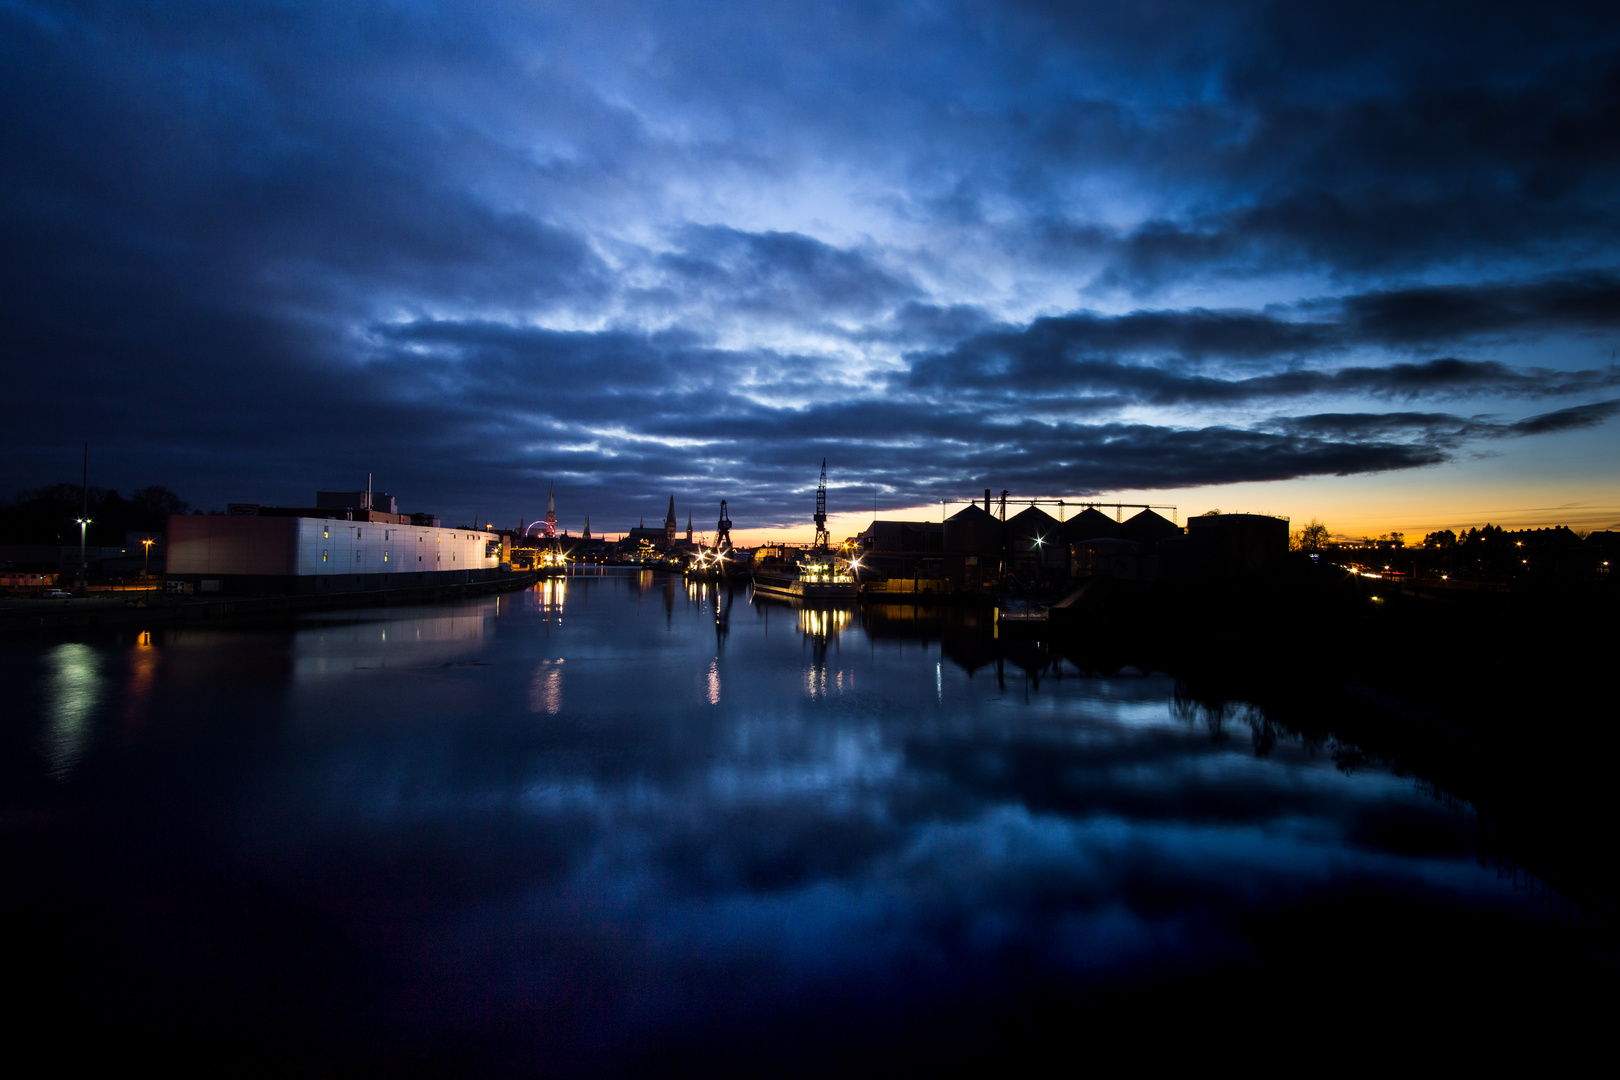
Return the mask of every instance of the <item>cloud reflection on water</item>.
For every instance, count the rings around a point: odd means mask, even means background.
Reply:
[[[1466,817],[1439,808],[1404,779],[1372,765],[1346,775],[1329,750],[1276,731],[1263,754],[1248,739],[1221,738],[1163,675],[1082,676],[1070,665],[1031,684],[970,675],[937,640],[889,639],[856,619],[796,615],[772,637],[767,618],[740,619],[717,656],[710,597],[670,588],[664,604],[638,608],[644,582],[628,577],[570,583],[568,622],[557,623],[545,589],[503,603],[365,613],[311,622],[273,643],[292,659],[279,676],[298,691],[267,706],[278,737],[257,750],[222,810],[247,861],[397,960],[436,1023],[473,1000],[489,1024],[545,1022],[606,1039],[670,1025],[792,1014],[809,999],[919,1010],[993,994],[1024,979],[1101,986],[1125,971],[1196,968],[1246,956],[1248,920],[1320,892],[1362,885],[1423,892],[1460,907],[1493,900],[1501,885],[1473,864]],[[70,767],[100,689],[95,653],[62,647],[50,654],[55,767]],[[1419,851],[1386,840],[1412,820],[1442,839]],[[1216,725],[1230,733],[1265,718],[1235,707]]]

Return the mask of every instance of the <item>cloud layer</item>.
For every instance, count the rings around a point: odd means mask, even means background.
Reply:
[[[1443,5],[1320,13],[1283,5],[1011,5],[607,7],[372,5],[17,4],[0,9],[0,339],[14,417],[0,441],[16,488],[61,479],[88,437],[110,484],[168,483],[196,502],[295,500],[374,471],[409,502],[461,516],[531,517],[552,479],[572,512],[620,528],[676,491],[684,502],[726,499],[750,526],[799,520],[821,456],[840,486],[871,489],[892,506],[991,487],[1078,493],[1426,467],[1519,438],[1610,439],[1620,275],[1615,264],[1620,21],[1585,4],[1481,12]]]

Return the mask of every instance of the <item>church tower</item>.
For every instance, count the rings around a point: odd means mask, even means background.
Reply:
[[[585,518],[583,534],[583,540],[588,541],[591,539],[590,523],[588,514]]]
[[[548,507],[545,522],[545,535],[549,538],[556,537],[557,533],[556,526],[556,516],[554,483],[552,483],[548,499]]]
[[[693,527],[691,513],[689,513],[686,535],[686,540],[689,545],[693,543]]]
[[[672,547],[675,543],[677,532],[677,521],[675,511],[673,495],[671,495],[665,524],[666,547]]]

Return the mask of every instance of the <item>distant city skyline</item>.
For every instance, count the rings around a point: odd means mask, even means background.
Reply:
[[[904,517],[983,489],[1178,505],[1184,517],[1220,506],[1322,521],[1344,536],[1485,524],[1620,527],[1620,157],[1615,156],[1620,16],[1598,5],[1364,4],[1342,10],[1274,3],[819,5],[265,5],[63,5],[24,0],[0,9],[0,333],[9,420],[0,434],[0,497],[77,477],[81,441],[92,442],[92,484],[124,491],[159,482],[198,506],[289,502],[375,474],[407,509],[508,523],[540,517],[554,481],[564,522],[633,522],[674,491],[700,531],[727,498],[739,538],[808,536],[818,462],[827,457],[834,533],[870,514]]]

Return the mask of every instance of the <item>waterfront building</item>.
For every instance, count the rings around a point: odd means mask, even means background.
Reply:
[[[1182,535],[1183,531],[1179,526],[1150,509],[1143,509],[1121,524],[1119,534],[1122,538],[1146,544],[1151,544]]]
[[[397,502],[393,496],[386,493],[365,490],[352,492],[340,491],[317,491],[315,504],[316,508],[326,510],[374,510],[392,514],[397,512]],[[250,506],[254,504],[230,504],[231,507]],[[235,513],[234,509],[228,508],[228,512]]]
[[[628,531],[620,542],[621,553],[634,557],[645,549],[658,554],[667,551],[672,539],[668,521],[664,527],[652,528],[646,527],[643,517],[636,527]]]
[[[944,522],[874,520],[866,529],[854,538],[854,551],[860,560],[863,578],[934,578],[943,574],[943,552]]]
[[[1122,524],[1094,507],[1089,507],[1063,523],[1063,535],[1066,542],[1073,544],[1099,539],[1116,539],[1121,537]]]
[[[1063,538],[1062,522],[1033,504],[1007,520],[1003,533],[1008,568],[1023,578],[1041,578],[1066,575],[1069,561],[1068,547]]]
[[[510,563],[510,537],[482,530],[415,523],[436,518],[360,508],[254,506],[252,513],[241,511],[225,516],[172,515],[168,518],[165,574],[172,581],[188,582],[201,593],[293,595],[370,590],[477,581],[499,575],[502,562]]]
[[[944,570],[946,575],[959,589],[974,590],[992,587],[999,581],[1002,557],[1002,522],[985,508],[975,503],[947,519],[942,530]]]
[[[1288,519],[1254,514],[1233,513],[1229,514],[1208,514],[1188,518],[1187,537],[1190,564],[1195,573],[1206,576],[1235,577],[1271,572],[1280,569],[1287,559],[1289,526]]]

